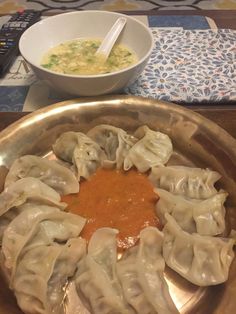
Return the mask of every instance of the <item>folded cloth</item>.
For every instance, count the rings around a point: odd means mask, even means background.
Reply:
[[[184,30],[158,29],[152,28],[155,43],[154,48],[149,61],[142,74],[134,84],[125,89],[125,93],[137,95],[175,102],[184,103],[194,103],[205,102],[214,103],[224,101],[232,101],[236,99],[236,31],[227,29],[215,30]]]

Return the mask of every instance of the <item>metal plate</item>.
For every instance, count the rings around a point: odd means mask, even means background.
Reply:
[[[170,163],[196,166],[206,168],[208,167],[221,173],[222,177],[219,182],[218,187],[226,190],[229,194],[226,204],[227,211],[226,215],[228,230],[232,228],[236,229],[236,140],[214,123],[199,115],[183,107],[172,104],[139,97],[121,96],[104,96],[106,97],[79,99],[68,101],[53,105],[37,111],[23,118],[10,126],[0,133],[0,165],[9,167],[15,158],[25,154],[36,154],[42,156],[50,156],[52,144],[61,133],[70,130],[86,132],[94,126],[103,123],[109,124],[123,128],[129,132],[133,132],[138,126],[146,124],[151,128],[164,132],[171,137],[175,151]],[[191,284],[172,271],[167,269],[166,273],[172,296],[181,313],[208,314],[229,314],[235,312],[236,304],[236,258],[231,265],[229,280],[224,284],[206,288],[200,288]],[[14,298],[5,285],[0,284],[0,314],[21,313],[18,309]],[[5,176],[4,167],[0,167],[0,178]]]

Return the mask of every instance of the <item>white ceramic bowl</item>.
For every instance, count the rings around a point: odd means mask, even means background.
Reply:
[[[22,34],[19,44],[20,53],[31,66],[36,75],[57,90],[73,95],[89,96],[107,94],[121,91],[126,86],[134,82],[143,70],[150,56],[153,46],[153,39],[152,34],[148,27],[134,18],[126,15],[127,23],[117,42],[125,45],[135,52],[139,58],[137,63],[125,69],[113,73],[94,75],[75,75],[59,74],[44,68],[40,64],[42,57],[50,48],[68,40],[79,38],[103,38],[117,19],[124,15],[117,13],[105,11],[77,11],[46,18],[32,26]]]

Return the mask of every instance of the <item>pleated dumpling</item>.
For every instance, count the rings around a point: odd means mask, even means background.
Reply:
[[[184,231],[191,233],[195,233],[196,232],[202,235],[209,235],[214,236],[223,233],[225,229],[225,210],[224,203],[228,194],[226,192],[222,191],[208,198],[203,200],[186,198],[180,195],[176,195],[169,192],[165,190],[156,188],[158,189],[153,189],[159,197],[159,199],[156,205],[157,214],[161,219],[162,223],[166,224],[165,215],[167,213],[174,217],[176,221]]]
[[[162,256],[162,251],[163,235],[157,228],[151,227],[147,227],[140,232],[140,241],[139,245],[128,250],[117,264],[117,268],[118,276],[122,285],[124,295],[128,303],[135,309],[136,313],[142,314],[147,313],[170,314],[178,312],[173,302],[169,292],[168,286],[165,280],[164,275],[165,262]]]
[[[80,132],[65,132],[58,138],[53,146],[53,150],[57,157],[68,162],[72,163],[74,167],[77,174],[79,180],[81,176],[86,179],[93,174],[96,170],[101,164],[105,156],[103,151],[97,143],[90,138],[84,134]]]
[[[62,243],[71,238],[76,237],[79,235],[85,224],[85,219],[77,215],[60,211],[59,209],[52,207],[41,205],[29,207],[23,211],[8,225],[3,234],[2,247],[2,251],[4,258],[4,264],[5,268],[12,280],[14,276],[15,271],[18,259],[25,251],[41,245],[49,245],[55,242]]]
[[[129,170],[133,165],[141,172],[145,172],[151,168],[157,166],[161,165],[165,165],[168,161],[173,151],[172,143],[168,135],[164,134],[160,132],[151,130],[147,126],[143,126],[138,128],[133,135],[139,139],[137,143],[130,149],[125,159],[124,164],[124,169]]]
[[[5,229],[10,222],[21,212],[25,209],[24,204],[43,204],[63,209],[68,205],[60,201],[60,195],[53,189],[39,180],[39,179],[27,177],[14,182],[4,189],[4,190],[0,195],[0,241],[2,240],[2,236]]]
[[[115,167],[118,169],[124,168],[123,167],[124,160],[127,154],[130,149],[137,141],[137,140],[134,136],[130,135],[125,131],[123,129],[119,128],[109,125],[102,124],[95,127],[90,130],[87,135],[95,141],[102,148],[105,153],[106,157],[103,161],[102,167],[109,168]]]
[[[159,188],[164,189],[174,194],[183,195],[187,197],[198,199],[204,199],[208,198],[217,193],[217,191],[214,185],[220,178],[221,176],[218,172],[207,169],[196,168],[192,167],[178,166],[169,166],[165,167],[159,167],[153,168],[149,178],[154,185],[154,186]]]
[[[63,302],[65,295],[65,287],[68,281],[74,274],[79,260],[82,258],[86,251],[86,244],[84,239],[80,238],[74,238],[67,241],[66,245],[55,244],[51,246],[39,246],[26,251],[21,257],[18,263],[16,271],[13,279],[13,283],[12,287],[16,296],[18,305],[25,313],[34,314],[60,314],[64,313],[63,306]]]
[[[5,180],[5,187],[20,179],[27,177],[32,177],[37,178],[55,190],[62,195],[66,194],[75,193],[79,192],[79,183],[72,171],[56,162],[57,161],[51,161],[47,159],[32,155],[25,155],[15,160],[10,168]]]
[[[0,216],[1,216],[13,207],[17,207],[29,201],[33,201],[39,203],[54,205],[60,208],[65,208],[66,204],[60,202],[61,197],[56,191],[36,178],[27,177],[19,180],[13,183],[6,188],[4,190],[0,195]]]
[[[199,286],[205,286],[216,285],[224,282],[228,279],[229,269],[234,256],[233,247],[235,241],[234,239],[206,236],[202,236],[198,234],[190,234],[182,230],[180,226],[176,223],[175,219],[168,214],[166,214],[166,220],[167,222],[163,230],[164,235],[163,250],[163,256],[167,265],[190,282]]]
[[[124,299],[122,290],[117,277],[116,271],[117,251],[116,238],[117,230],[109,228],[101,228],[94,232],[88,245],[88,254],[82,259],[78,265],[78,269],[75,278],[75,282],[78,295],[86,306],[92,313],[101,314],[105,314],[109,313],[118,314],[134,313],[133,309],[130,308]]]

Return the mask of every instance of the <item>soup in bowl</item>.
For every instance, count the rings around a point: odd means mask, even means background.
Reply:
[[[130,16],[126,16],[127,22],[114,47],[105,65],[101,59],[99,61],[89,58],[89,54],[94,53],[102,40],[118,18],[125,15],[122,14],[104,11],[83,11],[79,12],[71,12],[46,18],[29,28],[22,36],[20,40],[19,47],[21,53],[24,58],[30,65],[38,78],[44,81],[57,90],[73,95],[91,96],[118,92],[135,81],[143,70],[150,57],[153,46],[153,39],[151,31],[145,24]],[[64,68],[60,71],[54,68],[58,62],[58,49],[68,49],[69,46],[70,50],[65,53],[70,64],[66,64]],[[78,50],[86,43],[91,45],[82,51],[87,60],[81,72],[76,70],[78,63],[83,63]],[[94,66],[100,68],[94,70]],[[52,52],[55,48],[57,52]]]
[[[101,44],[101,40],[97,39],[76,39],[71,41],[68,41],[50,49],[43,57],[41,64],[43,67],[59,73],[71,74],[74,75],[89,75],[104,74],[118,71],[126,68],[136,63],[138,59],[135,53],[123,45],[115,45],[111,51],[107,59],[105,61],[104,55],[95,53]]]

